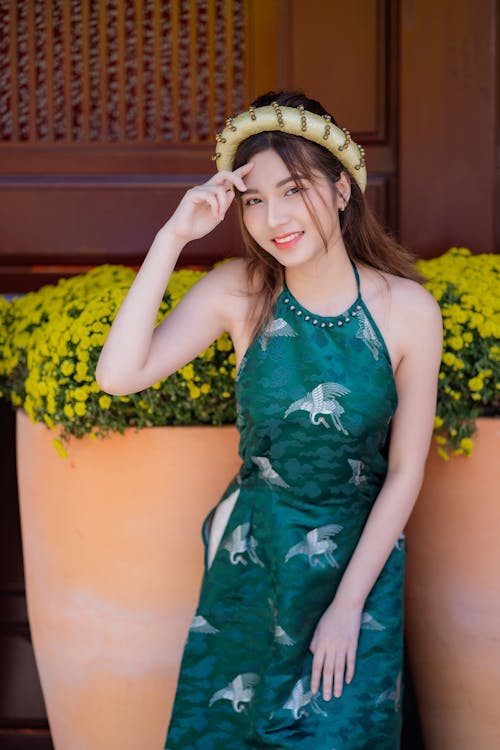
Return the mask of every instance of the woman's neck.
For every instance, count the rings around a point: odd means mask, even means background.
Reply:
[[[287,268],[285,272],[286,283],[292,294],[306,307],[319,315],[330,316],[341,314],[357,297],[357,285],[351,261],[344,247],[326,253],[313,263]]]

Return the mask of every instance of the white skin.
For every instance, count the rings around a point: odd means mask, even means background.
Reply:
[[[233,186],[246,194],[242,196],[245,227],[262,248],[284,265],[288,287],[304,306],[319,315],[334,316],[349,307],[356,295],[356,283],[340,230],[339,212],[350,199],[350,183],[344,173],[333,190],[324,175],[304,184],[327,239],[327,249],[283,160],[271,149],[254,155],[251,162],[232,172],[219,172],[203,184],[187,191],[173,215],[159,231],[112,326],[97,366],[96,379],[104,391],[119,395],[139,391],[163,379],[194,358],[226,330],[232,337],[238,365],[251,341],[250,295],[245,260],[238,259],[222,264],[193,286],[169,316],[155,329],[155,320],[161,299],[177,259],[186,243],[210,233],[223,219],[234,198]],[[341,696],[344,684],[353,680],[362,611],[366,599],[405,526],[420,489],[433,426],[442,342],[442,323],[438,303],[420,284],[358,264],[362,294],[385,340],[394,370],[399,402],[393,420],[387,475],[333,600],[317,624],[310,648],[313,655],[311,687],[315,694],[321,688],[325,700]],[[275,238],[289,237],[288,245],[279,245]]]

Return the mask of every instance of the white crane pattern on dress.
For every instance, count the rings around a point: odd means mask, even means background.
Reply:
[[[355,337],[361,339],[369,348],[375,360],[378,360],[379,356],[379,350],[382,345],[364,311],[360,310],[357,315],[359,324]]]
[[[214,634],[220,631],[214,627],[201,615],[195,615],[192,620],[189,630],[192,632],[201,633]]]
[[[327,525],[310,530],[305,536],[303,540],[289,549],[285,557],[285,564],[294,556],[303,554],[307,556],[311,567],[326,567],[320,557],[324,556],[328,564],[332,567],[338,568],[339,566],[332,554],[339,546],[331,540],[331,537],[339,533],[344,527],[337,524],[327,524]]]
[[[252,456],[251,460],[259,467],[259,478],[261,478],[270,486],[274,485],[286,488],[290,487],[273,468],[268,458],[264,456]]]
[[[303,717],[307,717],[310,713],[306,710],[306,706],[310,708],[312,712],[326,717],[327,713],[321,709],[316,698],[310,689],[306,691],[305,687],[309,681],[304,678],[297,681],[288,700],[283,704],[283,709],[291,711],[295,719],[297,720]]]
[[[397,541],[395,545],[395,548],[399,551],[401,551],[405,549],[406,543],[406,537],[403,531],[399,536]]]
[[[394,689],[388,689],[378,696],[376,703],[377,706],[386,701],[390,701],[394,703],[394,711],[397,712],[400,710],[401,698],[402,677],[401,673],[399,673],[396,680],[396,684]]]
[[[321,424],[329,430],[330,427],[324,415],[330,415],[334,426],[345,435],[348,435],[348,431],[343,427],[340,417],[345,411],[336,398],[342,396],[349,394],[350,390],[340,384],[332,382],[327,382],[318,385],[304,397],[293,402],[287,409],[284,415],[285,419],[291,413],[298,410],[303,410],[309,412],[311,423],[315,425]]]
[[[354,486],[359,486],[367,481],[366,477],[362,473],[364,466],[363,461],[349,458],[347,459],[352,471],[352,475],[348,482],[356,485]]]
[[[212,707],[215,702],[224,699],[230,701],[235,712],[240,713],[245,709],[245,704],[252,700],[254,693],[254,688],[259,680],[259,675],[255,673],[242,673],[237,676],[223,688],[215,692],[211,697],[209,703],[209,707]]]
[[[246,552],[252,562],[262,567],[264,567],[262,562],[257,555],[256,551],[256,547],[258,543],[250,533],[250,523],[246,522],[236,527],[231,534],[228,540],[224,541],[223,548],[228,551],[231,564],[235,565],[240,563],[246,566],[248,562],[243,556]]]
[[[282,645],[288,646],[292,646],[296,643],[286,632],[281,626],[275,624],[274,635],[274,640],[278,643]]]
[[[363,611],[361,621],[361,629],[370,630],[375,630],[380,631],[386,629],[384,625],[379,622],[367,611]]]
[[[275,337],[294,337],[298,335],[296,331],[282,318],[276,318],[267,324],[264,328],[259,340],[262,350],[266,351],[270,338]]]
[[[296,641],[291,638],[286,632],[277,622],[277,618],[278,614],[277,609],[272,599],[268,598],[268,603],[271,609],[274,625],[274,639],[277,643],[282,645],[291,646],[295,645]]]

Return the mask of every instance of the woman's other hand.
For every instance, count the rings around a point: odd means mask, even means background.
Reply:
[[[354,677],[357,646],[361,622],[361,611],[359,607],[337,602],[335,599],[322,616],[317,625],[310,647],[313,657],[311,681],[311,689],[314,695],[318,692],[322,681],[322,691],[324,700],[331,700],[332,694],[337,698],[342,695],[344,680],[348,685]]]

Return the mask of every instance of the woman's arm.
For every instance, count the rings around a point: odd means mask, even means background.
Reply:
[[[387,476],[371,511],[361,536],[337,590],[334,600],[319,622],[311,646],[313,656],[312,690],[316,692],[323,676],[323,693],[326,700],[331,697],[333,683],[335,697],[341,696],[345,674],[347,684],[352,680],[362,611],[367,596],[375,583],[410,515],[419,492],[432,433],[436,405],[437,383],[442,347],[442,324],[439,306],[423,288],[414,286],[411,299],[405,301],[405,309],[411,311],[404,327],[404,353],[396,373],[398,405],[392,424],[388,469]]]
[[[210,273],[195,285],[171,314],[155,329],[157,313],[166,287],[179,256],[187,242],[203,237],[211,231],[223,220],[234,197],[233,185],[243,192],[246,188],[242,179],[250,170],[252,165],[245,165],[233,172],[219,172],[208,181],[187,191],[172,216],[158,233],[113,323],[100,356],[96,370],[96,379],[104,391],[118,395],[126,394],[142,390],[170,374],[200,353],[227,327],[228,301],[234,296],[235,270],[222,267]]]

